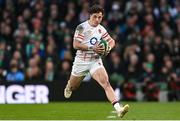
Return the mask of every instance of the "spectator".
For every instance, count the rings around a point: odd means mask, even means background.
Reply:
[[[35,82],[40,81],[41,81],[42,77],[41,74],[42,74],[41,70],[38,65],[38,61],[34,58],[32,58],[29,60],[28,67],[26,69],[26,79],[30,81],[37,81]]]
[[[124,72],[123,68],[124,68],[122,64],[123,63],[119,54],[115,51],[113,51],[110,56],[111,56],[110,59],[110,60],[107,65],[108,65],[108,70],[110,77],[110,81],[115,83],[117,88],[121,86],[122,86],[122,84],[124,81]]]
[[[141,69],[139,66],[139,59],[137,55],[136,54],[132,54],[131,56],[130,54],[128,61],[127,59],[126,66],[127,66],[125,70],[125,79],[128,80],[132,80],[132,79],[136,81],[137,83]]]
[[[123,87],[123,94],[124,98],[123,96],[124,100],[131,101],[136,101],[136,86],[134,82],[135,81],[129,81],[125,83]]]
[[[168,84],[169,90],[168,97],[170,101],[173,101],[180,100],[180,78],[177,78],[179,77],[175,74],[177,73],[171,73],[168,79]]]
[[[66,81],[69,77],[70,76],[71,66],[71,62],[68,60],[63,60],[60,65],[60,70],[62,71],[59,71],[57,75],[58,75],[58,80],[60,80],[62,85],[64,85],[65,86],[67,82]]]
[[[50,59],[46,60],[46,61],[45,65],[46,63],[45,70],[45,74],[43,75],[45,75],[44,79],[47,81],[52,82],[54,80],[55,74],[54,64],[52,60]]]
[[[24,73],[19,70],[17,60],[13,59],[12,61],[11,59],[10,66],[10,71],[7,73],[6,80],[12,82],[19,82],[24,81],[24,77],[25,79]]]
[[[130,0],[126,1],[97,0],[103,6],[107,14],[104,17],[102,24],[109,29],[112,34],[112,36],[116,41],[116,45],[113,51],[107,57],[104,61],[108,64],[108,71],[113,78],[114,73],[122,76],[122,80],[127,80],[122,84],[126,87],[131,79],[138,83],[142,82],[144,86],[148,89],[148,84],[155,88],[157,83],[162,82],[168,84],[169,98],[171,100],[180,100],[175,94],[174,92],[179,93],[176,89],[178,84],[178,80],[180,77],[180,11],[180,2],[177,0],[162,0],[156,1],[148,0],[144,1],[140,0]],[[78,24],[87,18],[88,8],[93,2],[88,0],[68,1],[31,0],[31,1],[26,0],[14,1],[9,0],[0,2],[0,80],[6,81],[7,73],[11,72],[10,68],[12,59],[18,61],[18,71],[22,72],[27,80],[45,79],[45,73],[43,73],[46,65],[46,60],[52,59],[52,63],[46,68],[58,67],[59,61],[62,62],[63,67],[62,76],[60,79],[65,78],[70,73],[69,66],[72,62],[72,58],[75,52],[72,48],[72,41],[75,28]],[[55,74],[59,74],[59,69],[54,68]],[[55,75],[53,79],[58,81],[59,77]]]

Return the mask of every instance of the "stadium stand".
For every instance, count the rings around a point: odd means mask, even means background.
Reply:
[[[171,101],[176,100],[180,100],[180,4],[179,0],[98,0],[96,1],[103,6],[106,12],[102,24],[110,31],[111,35],[116,41],[116,45],[115,47],[104,62],[109,74],[110,80],[114,88],[119,89],[122,93],[122,98],[125,100],[141,100],[154,101],[159,100],[158,95],[168,94],[167,99],[161,98],[161,100],[167,100]],[[26,81],[31,81],[35,83],[35,80],[48,81],[48,82],[59,81],[66,81],[70,73],[75,51],[72,47],[73,33],[77,24],[89,18],[88,9],[93,3],[87,0],[0,0],[0,82],[15,81],[13,82]],[[143,97],[138,95],[139,94],[143,95]]]

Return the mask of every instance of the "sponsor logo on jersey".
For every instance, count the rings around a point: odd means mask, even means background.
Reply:
[[[90,39],[90,44],[95,45],[97,42],[99,40],[95,37],[94,37]]]

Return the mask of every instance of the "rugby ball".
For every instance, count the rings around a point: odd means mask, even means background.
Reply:
[[[103,47],[105,49],[104,53],[101,53],[100,56],[105,56],[106,54],[107,49],[108,51],[108,42],[105,40],[101,39],[98,45],[99,46]]]

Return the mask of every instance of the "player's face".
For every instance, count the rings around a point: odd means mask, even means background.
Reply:
[[[94,14],[90,15],[90,19],[92,26],[96,26],[101,23],[103,16],[101,12],[97,13],[92,13]]]

